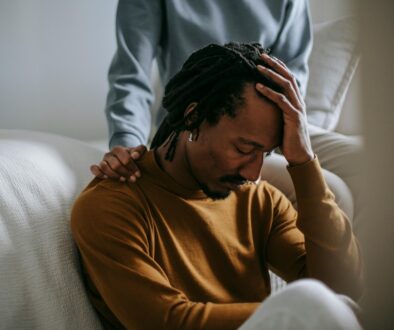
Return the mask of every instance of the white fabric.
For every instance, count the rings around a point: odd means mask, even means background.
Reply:
[[[0,300],[0,328],[5,329],[101,329],[100,323],[87,298],[79,272],[79,266],[75,247],[73,243],[69,226],[69,219],[71,206],[76,196],[92,177],[89,172],[89,165],[101,159],[103,152],[74,140],[55,135],[26,131],[0,130]]]
[[[361,330],[360,325],[352,309],[341,296],[336,294],[320,282],[308,279],[294,282],[283,289],[267,298],[252,315],[239,329],[240,330],[314,330]]]
[[[310,72],[306,98],[307,113],[309,123],[330,130],[335,129],[339,119],[345,97],[360,58],[356,19],[349,17],[318,24],[314,26],[314,43],[309,62],[309,68]]]

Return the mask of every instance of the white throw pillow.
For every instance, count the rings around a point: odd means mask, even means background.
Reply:
[[[0,318],[0,329],[100,329],[101,325],[88,299],[81,279],[77,251],[72,239],[69,221],[71,206],[75,198],[92,177],[89,171],[89,165],[101,159],[103,152],[75,140],[55,135],[35,132],[11,130],[0,130]]]
[[[336,128],[346,94],[359,61],[360,56],[359,49],[359,43],[357,31],[357,21],[351,17],[346,17],[341,19],[318,24],[314,25],[314,44],[309,62],[309,68],[310,72],[307,90],[306,99],[308,122],[319,127],[331,130]]]

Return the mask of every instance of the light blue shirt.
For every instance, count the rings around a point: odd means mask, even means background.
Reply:
[[[307,61],[312,47],[312,36],[308,0],[132,0],[119,0],[116,19],[117,51],[111,64],[108,77],[110,88],[107,99],[106,112],[110,136],[110,147],[121,145],[129,147],[147,143],[151,128],[151,114],[150,109],[154,100],[153,87],[150,80],[153,58],[157,59],[160,74],[164,85],[177,72],[192,52],[210,43],[224,44],[230,41],[247,42],[260,42],[263,47],[271,49],[273,55],[284,61],[296,77],[302,93],[305,94],[308,75]],[[164,109],[160,109],[157,121],[161,121],[165,114]]]

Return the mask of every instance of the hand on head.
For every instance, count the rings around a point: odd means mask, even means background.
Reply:
[[[123,182],[127,181],[132,182],[136,182],[141,175],[141,173],[135,161],[139,159],[146,152],[146,148],[143,144],[139,146],[128,148],[120,146],[116,146],[109,152],[105,154],[102,160],[99,164],[95,164],[90,167],[91,173],[97,177],[103,179],[109,178]]]
[[[282,93],[277,92],[268,87],[257,82],[256,89],[263,95],[277,105],[283,114],[284,127],[283,134],[283,141],[281,147],[282,153],[290,165],[297,165],[305,163],[314,158],[308,131],[305,106],[301,93],[294,77],[283,62],[266,54],[262,54],[261,57],[264,62],[268,64],[268,68],[261,65],[257,66],[259,72],[282,88]]]

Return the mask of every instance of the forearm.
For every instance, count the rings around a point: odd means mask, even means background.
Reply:
[[[164,327],[166,329],[195,329],[214,330],[218,329],[225,330],[229,330],[238,329],[252,314],[258,307],[261,303],[234,303],[230,304],[200,303],[189,303],[188,306],[175,306],[171,311]]]
[[[362,264],[360,252],[357,240],[353,234],[349,221],[344,213],[335,202],[335,198],[325,182],[318,160],[316,159],[301,166],[289,168],[296,191],[298,210],[297,226],[305,237],[306,261],[306,269],[307,275],[321,280],[338,292],[344,293],[356,298],[360,295],[362,284]]]
[[[154,97],[150,84],[150,80],[140,67],[141,65],[136,58],[119,58],[117,54],[112,63],[109,72],[109,90],[107,98],[105,111],[108,124],[110,143],[109,141],[110,148],[119,145],[126,147],[134,147],[140,144],[146,144],[148,139],[151,125],[151,119],[150,108]]]
[[[109,129],[110,147],[117,145],[128,147],[146,144],[150,133],[151,123],[150,109],[154,99],[153,89],[151,85],[151,69],[161,35],[161,23],[163,12],[160,1],[154,0],[150,1],[138,0],[119,0],[116,16],[116,32],[117,50],[110,67],[108,75],[109,89],[106,104],[106,115]]]
[[[272,47],[273,55],[285,62],[287,66],[294,75],[297,81],[300,90],[303,96],[305,97],[308,79],[308,62],[312,47],[312,36],[311,19],[309,13],[309,5],[307,0],[297,0],[295,1],[289,1],[284,15],[283,24],[281,31],[275,43]]]

